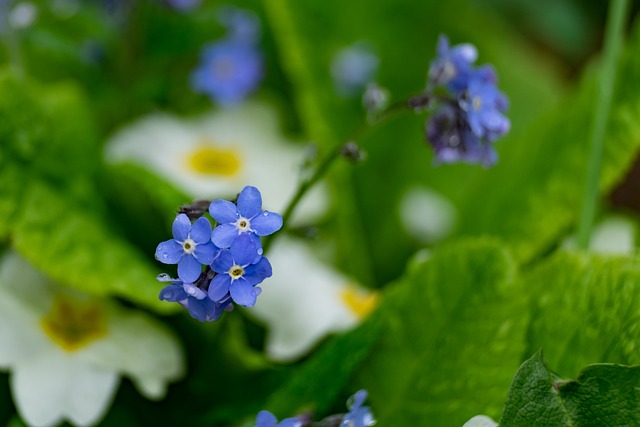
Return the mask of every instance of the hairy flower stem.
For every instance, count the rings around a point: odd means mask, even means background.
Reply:
[[[318,164],[313,173],[310,177],[299,184],[294,195],[288,204],[282,216],[284,227],[287,227],[288,221],[303,198],[306,194],[327,172],[335,161],[339,158],[343,156],[345,146],[359,139],[370,129],[403,111],[410,111],[409,101],[405,100],[391,105],[377,116],[374,122],[370,123],[366,123],[358,127],[345,142],[334,147]],[[273,239],[279,234],[275,234],[268,237],[263,246],[265,253],[271,244]]]
[[[593,121],[590,137],[590,156],[580,215],[577,240],[579,249],[588,250],[596,210],[599,191],[598,191],[602,157],[606,127],[609,116],[615,80],[617,62],[623,42],[623,35],[625,20],[628,9],[628,0],[610,0],[605,33],[603,66],[597,94],[594,102]]]

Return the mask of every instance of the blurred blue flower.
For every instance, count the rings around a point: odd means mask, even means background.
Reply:
[[[371,82],[377,70],[379,63],[378,57],[363,43],[357,43],[340,50],[334,57],[331,64],[331,73],[338,92],[344,95],[351,95],[363,91],[366,85]]]
[[[178,279],[174,279],[165,274],[160,274],[157,279],[161,282],[168,282],[172,283],[163,288],[159,295],[159,299],[171,302],[177,302],[187,309],[192,317],[202,322],[206,321],[211,322],[219,319],[225,309],[231,302],[230,298],[219,302],[215,302],[208,298],[207,293],[192,283],[185,283]]]
[[[496,88],[496,77],[495,72],[491,66],[484,66],[474,72],[469,80],[467,90],[460,102],[462,109],[467,112],[467,116],[470,128],[477,137],[493,141],[499,137],[507,133],[510,128],[510,121],[502,114],[508,107],[508,99]]]
[[[369,406],[362,406],[367,396],[367,392],[364,390],[360,390],[350,398],[347,404],[349,411],[343,418],[340,427],[366,427],[374,425],[376,421],[371,412]]]
[[[261,53],[256,47],[230,39],[226,39],[206,46],[202,49],[199,67],[191,74],[191,81],[194,91],[208,95],[212,101],[223,106],[230,106],[238,103],[244,99],[257,88],[263,77],[263,61]]]
[[[202,271],[201,265],[210,265],[218,254],[220,250],[210,241],[211,235],[211,223],[205,218],[199,218],[193,225],[186,214],[179,214],[173,222],[172,230],[174,238],[161,243],[157,246],[156,253],[156,258],[161,262],[167,264],[178,264],[178,275],[181,280],[187,283],[192,283],[197,280]]]
[[[260,24],[258,18],[253,12],[229,5],[220,7],[218,13],[219,22],[227,28],[227,39],[246,44],[255,46],[259,42],[260,30]]]
[[[472,72],[472,65],[477,58],[478,54],[476,47],[474,45],[466,43],[450,47],[448,38],[442,34],[437,41],[437,58],[431,62],[429,73],[429,84],[433,86],[445,86],[456,94],[458,94],[466,88],[470,76]]]
[[[235,239],[230,248],[222,250],[211,266],[212,270],[218,273],[211,281],[208,291],[209,297],[215,302],[225,301],[229,294],[235,303],[246,307],[254,306],[261,289],[255,286],[272,275],[272,268],[266,257],[261,256],[262,250],[257,241],[249,234],[243,234]]]
[[[209,212],[214,219],[218,222],[218,226],[214,229],[211,235],[211,239],[216,246],[223,248],[231,246],[235,238],[244,233],[253,233],[259,236],[265,236],[273,233],[279,230],[283,224],[283,219],[279,214],[261,210],[262,204],[261,194],[257,188],[250,186],[246,186],[238,196],[237,205],[226,200],[216,200],[211,203],[209,208]]]
[[[302,427],[302,421],[296,418],[291,418],[283,419],[279,424],[277,418],[273,414],[268,411],[263,410],[258,413],[256,420],[256,424],[255,427]]]
[[[497,155],[491,143],[481,139],[473,133],[469,125],[467,117],[464,111],[456,105],[443,104],[436,112],[429,117],[426,127],[426,133],[427,141],[432,145],[436,158],[436,163],[453,163],[457,162],[480,163],[487,167],[493,165],[497,159]]]
[[[427,91],[415,107],[422,108],[429,105],[436,105],[435,113],[430,116],[426,125],[426,138],[435,151],[436,163],[452,163],[457,162],[480,163],[487,167],[493,165],[498,159],[492,143],[497,139],[507,133],[510,128],[510,121],[502,114],[508,109],[508,99],[497,87],[497,76],[492,66],[473,67],[478,55],[475,45],[463,44],[450,47],[448,39],[444,36],[439,37],[437,49],[438,57],[431,63]],[[447,89],[447,95],[433,93],[439,86]]]
[[[169,5],[174,8],[181,11],[189,11],[194,9],[200,5],[201,1],[202,0],[167,0]]]
[[[194,91],[208,95],[212,101],[224,107],[237,104],[243,100],[258,87],[263,77],[263,58],[258,46],[260,29],[258,19],[253,13],[230,6],[222,7],[219,13],[220,22],[226,27],[228,33],[225,38],[204,47],[201,52],[200,64],[191,76],[191,83]]]

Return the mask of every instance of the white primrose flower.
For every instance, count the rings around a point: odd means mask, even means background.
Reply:
[[[131,162],[140,164],[173,184],[195,199],[207,199],[233,197],[246,185],[259,186],[268,211],[282,212],[293,194],[297,185],[300,166],[303,162],[305,148],[289,142],[281,135],[275,111],[265,104],[255,103],[245,103],[235,107],[217,111],[192,119],[182,119],[166,114],[155,114],[145,117],[116,133],[106,145],[106,159],[112,163]],[[294,219],[309,221],[323,214],[327,206],[327,199],[323,186],[315,186],[303,200],[297,211]]]
[[[422,243],[431,244],[438,242],[450,235],[454,228],[457,220],[457,212],[455,207],[446,197],[424,186],[414,186],[404,193],[399,205],[399,209],[400,217],[405,228],[408,233]]]
[[[183,355],[179,342],[172,334],[146,314],[120,307],[114,303],[90,298],[58,287],[15,253],[8,253],[0,261],[0,369],[9,371],[11,392],[19,414],[28,425],[39,427],[54,426],[65,420],[75,425],[86,426],[95,424],[104,416],[113,398],[122,375],[129,377],[143,395],[154,400],[165,396],[167,383],[180,377],[183,372]]]
[[[631,219],[618,215],[610,215],[597,224],[593,229],[589,245],[589,250],[594,253],[614,255],[632,255],[635,251],[635,243],[637,231],[637,227]],[[564,241],[562,245],[565,249],[575,249],[577,246],[577,241],[575,236],[571,236]]]
[[[354,327],[376,307],[379,299],[377,293],[356,286],[340,273],[316,258],[308,246],[300,242],[281,236],[269,250],[268,256],[275,273],[260,295],[260,302],[246,312],[264,322],[268,328],[266,343],[267,354],[276,361],[291,361],[303,355],[329,333],[344,331]]]

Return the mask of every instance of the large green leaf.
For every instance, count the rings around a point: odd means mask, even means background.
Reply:
[[[81,91],[73,84],[59,84],[46,87],[3,71],[0,75],[0,173],[3,184],[0,188],[0,238],[9,237],[14,248],[46,274],[61,284],[99,295],[115,294],[157,310],[168,312],[176,309],[174,304],[161,303],[157,297],[159,286],[154,279],[158,272],[151,264],[152,250],[145,256],[127,240],[127,236],[117,224],[122,219],[107,216],[105,204],[98,189],[97,179],[101,166],[101,153],[89,108]]]
[[[380,339],[357,374],[357,385],[369,391],[371,403],[380,425],[418,425],[441,426],[461,425],[475,414],[483,413],[495,416],[499,414],[513,372],[520,363],[527,320],[524,291],[516,276],[516,266],[511,256],[500,244],[490,240],[471,240],[445,246],[436,252],[430,260],[416,264],[400,282],[388,288],[380,308],[374,316],[383,323]]]
[[[609,364],[599,364],[591,365],[584,369],[575,380],[562,380],[548,369],[541,350],[521,366],[513,381],[500,423],[501,427],[520,427],[621,426],[635,427],[640,424],[640,395],[637,390],[640,385],[640,367],[631,367]]]
[[[160,272],[150,264],[151,255],[143,255],[111,229],[107,218],[89,210],[84,210],[83,206],[72,204],[49,185],[37,180],[30,183],[24,197],[21,215],[14,225],[12,240],[15,249],[51,278],[60,284],[98,295],[117,295],[162,312],[171,312],[179,307],[175,304],[162,303],[158,298],[159,286],[154,277]]]
[[[553,367],[564,374],[574,376],[582,366],[598,362],[610,362],[626,364],[636,364],[640,363],[640,276],[640,262],[634,258],[611,258],[565,252],[561,252],[529,272],[524,279],[527,288],[532,296],[532,320],[528,337],[529,353],[543,347]]]

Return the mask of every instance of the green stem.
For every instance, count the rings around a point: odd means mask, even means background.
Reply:
[[[342,156],[343,149],[346,143],[352,142],[358,140],[371,128],[383,122],[398,113],[404,111],[408,111],[407,101],[403,101],[392,105],[381,113],[374,122],[369,125],[364,124],[357,128],[345,142],[334,147],[320,162],[310,177],[299,184],[294,195],[289,202],[282,216],[284,224],[286,225],[295,211],[300,202],[309,190],[324,176],[335,161]],[[273,240],[278,234],[268,236],[263,246],[265,253],[270,246]]]
[[[590,137],[590,155],[587,176],[584,191],[578,231],[578,247],[584,250],[588,249],[595,216],[599,192],[599,183],[602,155],[604,147],[605,132],[611,105],[618,58],[623,42],[623,35],[625,19],[628,8],[628,0],[610,0],[608,15],[605,32],[603,67],[596,98],[594,102],[593,121]]]

